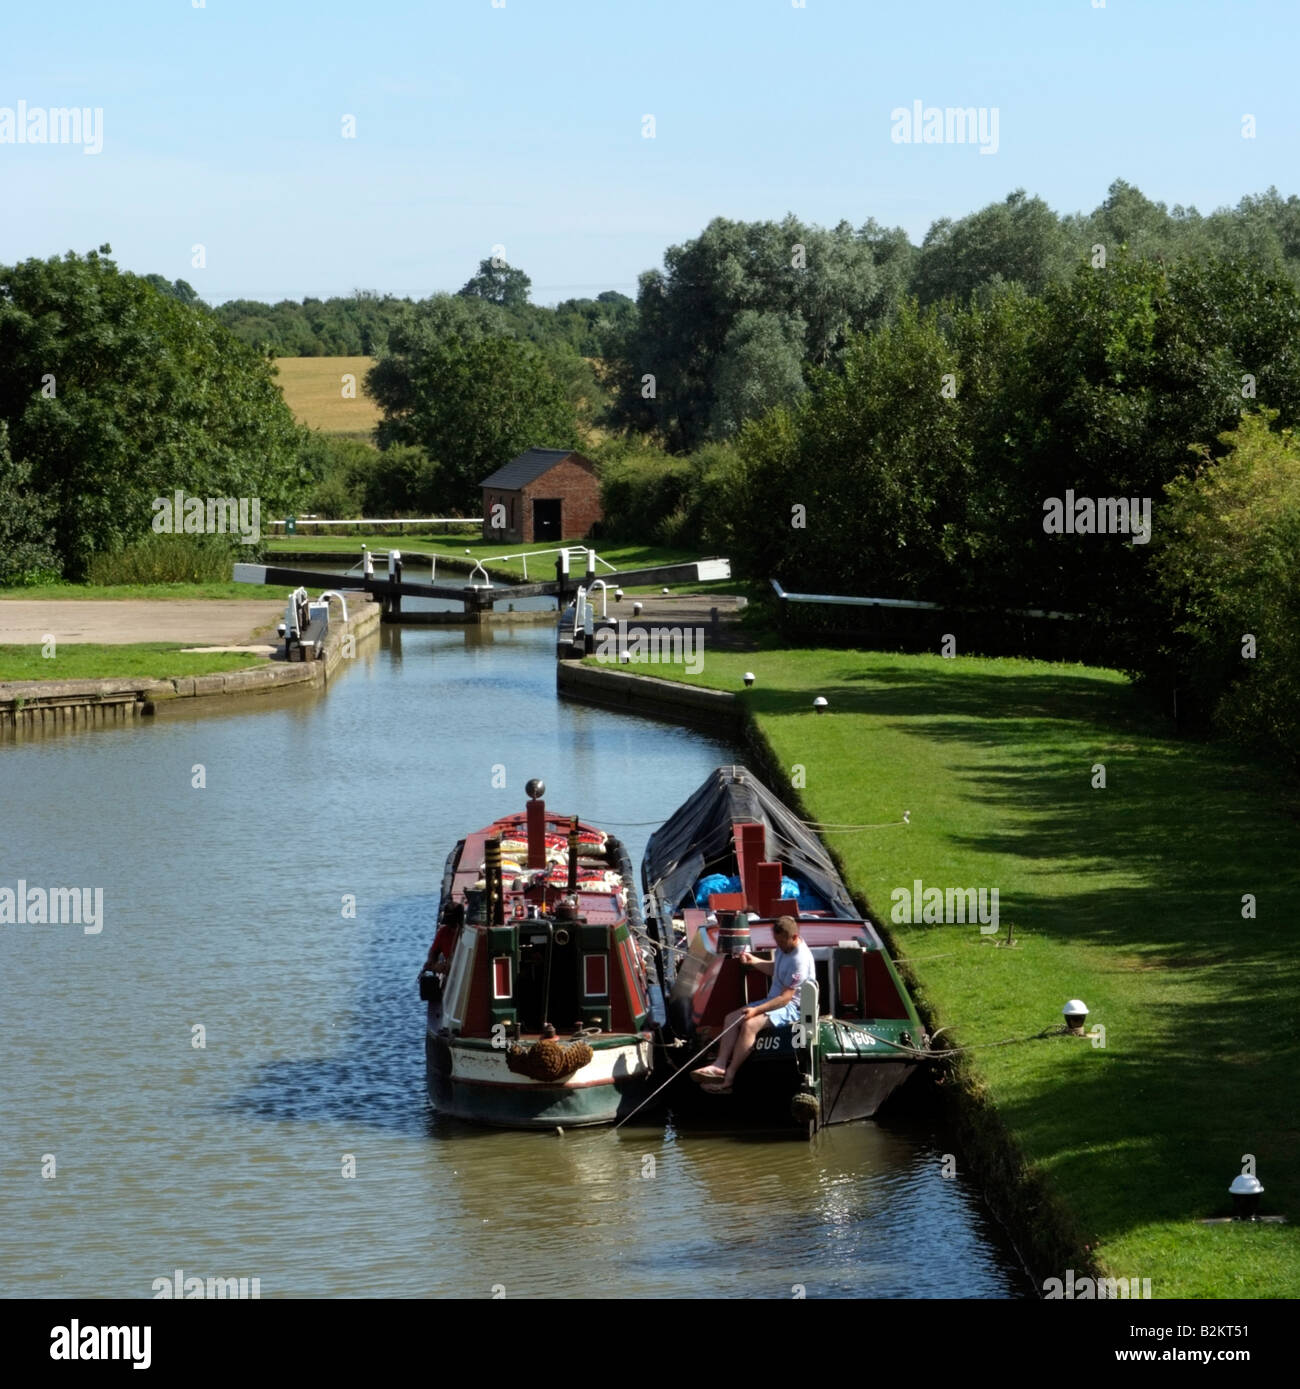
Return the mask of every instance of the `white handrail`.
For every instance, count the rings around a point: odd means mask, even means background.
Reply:
[[[585,554],[589,547],[580,545],[571,545],[535,551],[508,553],[492,556],[479,557],[481,563],[518,559],[525,561],[525,569],[524,574],[526,578],[526,559],[575,551]],[[617,572],[617,566],[596,554],[596,563],[602,565],[612,573]]]
[[[474,525],[481,526],[484,518],[462,517],[436,518],[368,518],[346,519],[319,519],[312,517],[295,517],[269,521],[272,527],[286,525],[289,519],[293,519],[295,525],[326,526],[459,524],[469,526]]]
[[[917,600],[907,600],[876,597],[796,593],[785,592],[777,580],[773,578],[769,581],[778,599],[786,602],[881,607],[912,610],[947,611],[956,609],[956,605]],[[1077,618],[1077,614],[1036,609],[1020,610],[1005,608],[1004,613],[1008,615],[1050,619],[1073,620]]]

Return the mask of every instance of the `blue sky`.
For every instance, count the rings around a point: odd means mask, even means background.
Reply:
[[[902,225],[917,242],[936,217],[962,215],[1023,186],[1062,212],[1093,208],[1120,176],[1156,199],[1210,210],[1271,186],[1300,193],[1300,5],[1286,0],[1002,0],[895,3],[864,0],[643,0],[343,0],[133,0],[9,3],[0,53],[0,106],[103,108],[103,152],[53,145],[0,143],[0,263],[110,244],[123,267],[188,279],[205,299],[319,297],[364,288],[418,296],[459,287],[497,244],[531,275],[540,304],[613,287],[634,294],[637,273],[659,264],[665,246],[693,237],[712,217],[779,218],[790,210],[809,222]],[[998,108],[999,148],[892,143],[890,111],[919,99],[927,105]],[[1256,116],[1257,138],[1241,138],[1243,114]],[[206,267],[191,266],[194,244],[205,246]],[[655,116],[655,139],[642,138],[644,115]],[[350,113],[357,137],[340,133]]]

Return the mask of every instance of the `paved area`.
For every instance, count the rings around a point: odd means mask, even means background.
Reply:
[[[40,644],[49,633],[60,643],[123,644],[145,642],[173,642],[209,646],[239,646],[249,642],[255,630],[270,628],[274,639],[274,624],[283,616],[284,602],[273,600],[6,600],[0,601],[0,644],[27,645]]]
[[[597,632],[622,620],[630,630],[674,627],[703,629],[705,646],[717,649],[751,650],[754,645],[736,620],[745,600],[726,594],[702,594],[625,596],[622,601],[609,600],[606,620],[600,618],[600,596],[597,592],[594,603],[594,627]],[[633,613],[633,603],[640,603],[643,609],[638,616]]]

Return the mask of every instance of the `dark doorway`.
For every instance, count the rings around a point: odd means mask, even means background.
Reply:
[[[559,540],[562,534],[561,527],[561,513],[562,503],[560,499],[534,499],[533,504],[533,541],[552,540]]]

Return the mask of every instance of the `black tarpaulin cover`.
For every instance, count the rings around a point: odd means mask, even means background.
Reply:
[[[861,919],[823,846],[814,834],[742,765],[716,768],[694,794],[649,838],[642,864],[643,889],[673,910],[684,903],[693,906],[692,889],[701,875],[729,858],[734,861],[733,823],[740,820],[764,823],[766,830],[766,859],[780,862],[814,889],[827,903],[833,916]]]

